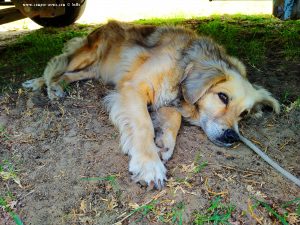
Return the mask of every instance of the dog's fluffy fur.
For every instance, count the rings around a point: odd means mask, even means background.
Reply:
[[[46,68],[43,77],[24,82],[23,87],[39,90],[45,83],[50,100],[63,97],[64,93],[60,85],[62,81],[69,83],[83,79],[100,78],[106,83],[114,83],[116,91],[108,95],[105,100],[112,122],[119,128],[121,135],[120,141],[123,152],[131,157],[129,167],[135,181],[145,181],[149,185],[155,185],[160,188],[166,178],[166,168],[161,160],[166,161],[170,159],[174,150],[176,137],[180,126],[182,117],[192,124],[200,126],[214,143],[223,146],[229,146],[237,139],[231,129],[241,118],[241,114],[250,113],[259,114],[261,104],[269,105],[279,113],[279,105],[269,92],[260,87],[251,85],[246,78],[246,70],[244,65],[237,59],[226,54],[225,50],[209,38],[198,36],[192,31],[178,27],[161,27],[133,25],[112,21],[94,31],[86,37],[73,39],[66,44],[62,54],[51,59]],[[153,111],[151,119],[147,106]],[[155,141],[155,128],[158,130]]]

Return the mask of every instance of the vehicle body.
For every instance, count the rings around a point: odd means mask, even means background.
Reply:
[[[0,0],[0,5],[12,5],[16,6],[0,10],[0,24],[10,22],[27,17],[31,19],[35,22],[42,26],[49,26],[60,27],[69,25],[75,22],[82,14],[85,8],[87,0],[11,0],[11,2],[5,2],[4,0]]]

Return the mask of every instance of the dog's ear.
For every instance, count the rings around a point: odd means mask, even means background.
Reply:
[[[237,58],[230,56],[229,55],[228,59],[231,65],[235,67],[236,69],[241,75],[242,76],[245,78],[246,78],[247,74],[245,65],[239,60]]]
[[[253,85],[257,92],[256,93],[256,101],[253,107],[252,106],[251,114],[255,116],[256,117],[260,117],[262,114],[262,106],[266,105],[267,106],[271,107],[277,114],[280,112],[280,105],[278,101],[273,97],[272,96],[270,92],[263,88],[259,86],[255,85]]]
[[[186,67],[185,71],[181,84],[183,97],[185,101],[191,104],[193,104],[203,96],[209,88],[218,83],[226,80],[226,76],[222,73],[222,71],[215,67],[210,66],[199,68],[192,63],[191,63]]]

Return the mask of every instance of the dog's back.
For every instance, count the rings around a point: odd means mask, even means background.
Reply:
[[[107,24],[96,29],[86,37],[80,38],[75,38],[66,43],[62,54],[51,59],[48,64],[44,72],[43,77],[25,82],[23,86],[28,88],[39,89],[46,83],[49,99],[65,96],[60,84],[62,81],[68,83],[79,80],[95,78],[101,78],[106,83],[112,83],[119,87],[125,82],[132,78],[131,74],[140,74],[140,76],[162,76],[162,74],[175,73],[181,72],[176,62],[181,56],[182,49],[186,47],[189,43],[197,37],[194,33],[186,29],[175,27],[160,27],[145,25],[134,25],[112,21]],[[164,77],[157,77],[160,83]],[[136,73],[137,68],[141,70],[141,73]],[[174,71],[168,69],[173,67]],[[142,64],[145,70],[143,71]]]

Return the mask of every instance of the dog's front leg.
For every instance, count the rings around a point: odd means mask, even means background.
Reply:
[[[154,130],[150,115],[147,109],[147,94],[145,95],[134,88],[126,86],[126,88],[122,88],[119,92],[108,95],[105,100],[110,111],[110,117],[113,123],[119,128],[121,137],[120,138],[121,145],[123,152],[128,154],[131,158],[129,164],[129,171],[134,174],[132,177],[135,182],[144,181],[150,186],[155,185],[159,190],[163,185],[163,183],[166,178],[166,169],[159,156],[159,149],[154,142]]]
[[[176,138],[181,124],[181,115],[175,108],[171,107],[163,107],[152,113],[151,114],[155,130],[155,142],[157,146],[161,148],[160,154],[163,161],[166,162],[172,157],[176,142]]]

